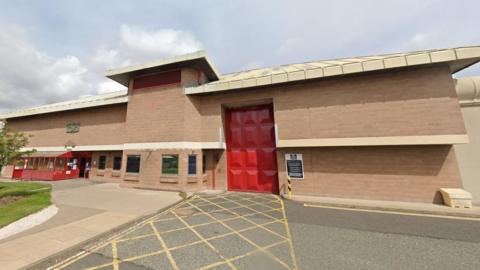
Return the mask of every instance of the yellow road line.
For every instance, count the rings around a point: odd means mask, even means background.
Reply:
[[[165,250],[159,250],[161,251],[157,251],[132,257],[121,259],[121,262],[127,262],[143,258],[154,255],[165,253]],[[186,244],[168,248],[169,251],[173,251],[179,249],[191,246],[202,243],[204,242],[202,240],[198,240],[193,242]],[[233,235],[236,233],[232,232],[227,233],[222,235],[219,235],[204,239],[207,241],[223,238],[227,236]],[[112,263],[106,263],[108,264],[103,264],[88,269],[92,270],[112,265]],[[253,229],[256,226],[253,226],[238,230],[238,232],[241,232]],[[268,223],[266,223],[266,225],[275,223],[280,222],[276,220]],[[224,263],[223,261],[222,264]]]
[[[244,206],[241,204],[237,202],[229,200],[232,202],[242,206],[245,208],[246,208],[257,213],[268,217],[273,219],[277,219],[277,218],[264,213],[258,211],[254,209],[249,207],[250,206]]]
[[[448,219],[463,220],[480,221],[480,218],[473,218],[454,216],[437,215],[433,214],[411,213],[398,211],[388,210],[363,209],[355,208],[343,207],[329,206],[319,205],[304,203],[305,208],[306,207],[323,208],[330,209],[334,209],[350,211],[365,212],[379,213],[392,214],[398,215],[413,216],[428,217],[439,218]]]
[[[260,227],[277,235],[288,241],[285,237],[268,229],[263,226],[279,222],[285,222],[285,220],[276,218],[272,216],[266,215],[273,219],[272,221],[259,225],[236,213],[229,210],[260,204],[253,201],[242,199],[253,203],[242,205],[225,197],[221,198],[228,202],[232,202],[240,206],[228,209],[197,195],[193,195],[190,199],[176,205],[141,222],[130,228],[112,236],[108,241],[99,244],[93,247],[88,251],[82,253],[61,263],[59,267],[53,269],[60,269],[72,264],[107,245],[112,245],[112,255],[113,253],[112,263],[105,264],[96,266],[91,269],[95,269],[111,265],[114,269],[118,269],[119,262],[133,261],[133,260],[162,253],[166,254],[174,269],[179,269],[170,251],[208,241],[236,234],[257,248],[258,249],[249,253],[262,251],[273,258],[287,268],[289,267],[277,258],[267,250],[270,246],[262,248],[249,240],[238,233]],[[218,223],[222,224],[233,231],[226,234],[216,236],[209,238],[200,237],[201,240],[172,248],[168,248],[160,234],[153,223],[171,220],[177,219],[184,223],[191,231],[194,227]],[[124,259],[118,259],[117,242],[121,242],[143,238],[149,236],[156,236],[162,246],[163,250]],[[184,206],[193,207],[200,212],[187,217],[204,214],[215,220],[207,223],[191,225],[186,222],[173,211]],[[195,198],[206,202],[205,206],[211,203],[221,209],[210,212],[211,213],[226,211],[232,213],[234,216],[223,221],[216,218],[195,205],[189,203]],[[151,226],[155,234],[151,234],[124,239],[119,239],[123,236],[136,230],[145,225]],[[237,231],[224,223],[236,219],[242,219],[254,225]],[[166,213],[171,213],[176,217],[157,219]],[[274,208],[267,206],[272,209],[265,212],[279,211],[283,209],[283,204],[281,208]],[[173,232],[181,230],[186,228],[180,228],[167,231],[165,232]],[[257,210],[246,207],[256,213],[263,214]],[[228,263],[227,262],[217,262],[219,265]],[[269,200],[268,203],[278,202],[278,198],[276,202]],[[233,262],[234,258],[228,259],[224,258]],[[255,214],[249,214],[244,216],[250,216]],[[235,267],[229,264],[233,269]]]
[[[118,256],[117,251],[117,244],[115,240],[111,242],[112,248],[112,252],[113,262],[112,260],[113,268],[114,270],[118,270],[119,268]]]
[[[219,205],[216,206],[221,207],[224,209],[224,210],[232,213],[237,215],[241,218],[250,223],[258,227],[266,230],[273,234],[274,234],[284,239],[285,239],[285,236],[279,234],[267,228],[262,225],[256,223],[244,217],[247,216],[251,216],[249,215],[242,216],[230,210]],[[268,215],[247,207],[244,207],[258,214],[260,214],[266,216],[271,219],[276,220],[278,220],[279,219],[269,215]],[[217,204],[212,203],[215,205]]]
[[[229,262],[232,262],[238,260],[256,253],[262,252],[263,251],[257,249],[252,251],[251,251],[241,255],[228,259]],[[199,270],[205,270],[218,266],[225,264],[226,263],[220,262],[216,262],[198,269]],[[271,244],[264,247],[266,249],[268,249],[284,243],[288,240],[283,240],[276,243]]]
[[[209,242],[199,233],[181,218],[177,215],[174,213],[180,221],[192,231],[195,235],[201,239],[203,243],[204,243],[209,247],[217,254],[229,265],[231,269],[236,269],[236,268],[233,264],[229,263],[226,260],[229,258],[226,258],[222,255],[218,249],[217,249]]]
[[[236,215],[240,218],[246,221],[251,224],[255,227],[263,229],[284,239],[285,239],[285,236],[277,233],[262,225],[260,225],[252,221],[245,217],[252,215],[248,215],[242,216],[234,212],[229,210],[228,208],[224,208],[223,206],[218,205],[216,206],[221,207],[227,211],[228,211]],[[275,220],[279,220],[276,218],[271,217],[271,219]],[[192,205],[191,203],[190,205]],[[253,209],[252,211],[254,211]]]
[[[167,247],[166,244],[156,228],[153,223],[153,221],[149,223],[152,228],[154,231],[163,249],[164,249],[167,256],[174,270],[178,270],[179,269],[176,263],[176,262]]]
[[[292,258],[292,262],[294,267],[294,269],[298,269],[296,261],[296,256],[294,250],[292,237],[291,235],[287,217],[286,214],[285,207],[284,209],[284,204],[283,200],[279,199],[282,207],[283,212],[285,229],[288,237],[288,242],[290,249],[290,254]]]
[[[236,230],[214,217],[210,215],[208,214],[210,213],[205,212],[205,213],[214,219],[218,220],[219,224],[220,223],[234,232],[240,237],[254,246],[258,249],[262,250],[268,255],[278,262],[283,266],[288,269],[289,269],[289,266],[287,265],[282,261],[277,258],[277,257],[267,250],[258,245],[252,241],[241,234]],[[194,207],[197,207],[195,206],[191,205]],[[198,209],[202,210],[199,208],[198,208]]]

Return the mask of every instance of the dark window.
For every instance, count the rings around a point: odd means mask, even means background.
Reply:
[[[206,154],[203,154],[202,157],[202,173],[205,174],[206,170],[206,163],[207,159]]]
[[[178,155],[163,155],[162,158],[162,174],[178,174]]]
[[[120,156],[116,156],[118,157],[114,157],[113,162],[113,170],[119,170],[121,169],[121,165],[122,157]]]
[[[196,175],[196,155],[189,155],[188,158],[188,174],[191,175]]]
[[[140,169],[140,155],[128,155],[127,158],[126,172],[129,173],[139,173]]]
[[[100,170],[104,170],[106,165],[106,156],[102,155],[103,156],[99,156],[98,169]]]

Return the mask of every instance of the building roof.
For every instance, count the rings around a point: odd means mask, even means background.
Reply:
[[[330,60],[326,60],[286,65],[276,67],[262,68],[227,74],[219,76],[204,51],[197,52],[139,65],[106,71],[106,76],[128,87],[129,79],[133,76],[185,67],[197,68],[205,72],[211,82],[199,86],[185,87],[185,94],[198,94],[248,88],[258,86],[262,86],[329,77],[400,68],[440,64],[449,65],[452,74],[480,61],[480,46],[464,47],[379,55]],[[5,119],[33,115],[71,110],[115,104],[128,103],[127,90],[116,92],[31,108],[0,114],[0,119]],[[477,100],[479,91],[475,90]],[[477,84],[475,89],[479,89]]]
[[[8,113],[0,114],[0,119],[6,119],[34,115],[56,112],[79,109],[93,107],[124,103],[128,102],[127,90],[124,90],[100,95],[84,97],[78,99],[62,102],[46,105],[14,111]]]
[[[256,69],[223,75],[219,80],[202,85],[189,87],[185,89],[185,94],[193,94],[206,93],[261,86],[313,79],[367,72],[407,67],[437,64],[446,64],[450,67],[452,74],[480,61],[480,46],[473,46],[469,47],[464,47],[390,54],[356,57],[341,59],[316,61],[297,64],[283,65],[282,66]]]
[[[177,69],[186,67],[195,68],[203,71],[210,81],[214,81],[219,79],[219,75],[208,57],[205,51],[198,51],[193,53],[177,56],[170,58],[137,65],[117,69],[107,70],[106,75],[109,78],[127,87],[128,87],[129,81],[131,77],[151,73],[160,72],[168,70]]]
[[[480,105],[480,76],[475,76],[473,77],[465,77],[456,79],[456,89],[459,101],[462,106],[472,106],[476,105],[476,106]]]

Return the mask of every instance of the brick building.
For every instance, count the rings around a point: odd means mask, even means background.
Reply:
[[[338,197],[430,202],[442,201],[437,191],[441,187],[461,187],[462,183],[453,146],[468,141],[452,74],[480,61],[480,46],[320,61],[258,69],[223,75],[219,75],[205,53],[199,52],[160,61],[107,71],[107,77],[126,86],[129,90],[13,112],[0,115],[10,129],[33,135],[28,149],[37,149],[16,171],[4,170],[3,174],[20,178],[40,178],[58,174],[57,178],[87,176],[85,169],[91,166],[88,177],[92,179],[118,182],[125,186],[191,191],[209,189],[280,193],[285,191],[287,172],[291,175],[294,194]]]

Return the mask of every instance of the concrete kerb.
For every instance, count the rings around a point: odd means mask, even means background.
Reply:
[[[459,212],[454,212],[454,210],[448,211],[436,210],[420,209],[416,209],[396,207],[376,205],[375,206],[371,205],[354,204],[344,203],[319,202],[297,197],[295,196],[290,200],[286,195],[282,195],[281,198],[288,201],[293,201],[301,203],[315,207],[336,208],[343,209],[362,210],[394,213],[407,214],[428,215],[442,217],[449,217],[464,218],[479,219],[480,222],[480,212],[471,213]]]
[[[81,242],[71,247],[54,254],[28,265],[21,268],[23,270],[50,269],[55,265],[59,264],[70,258],[75,256],[83,252],[87,252],[99,244],[102,244],[118,236],[132,227],[143,222],[148,219],[169,209],[191,198],[195,194],[192,194],[186,197],[182,197],[179,192],[181,200],[164,207],[152,213],[147,214],[123,224],[91,238]]]

